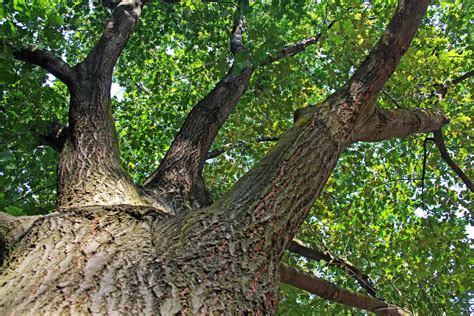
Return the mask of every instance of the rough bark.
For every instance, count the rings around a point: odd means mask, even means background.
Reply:
[[[155,173],[144,182],[143,186],[158,195],[162,194],[182,196],[186,200],[190,201],[198,206],[209,205],[212,199],[209,193],[204,190],[201,174],[209,149],[219,130],[245,91],[252,73],[252,69],[246,69],[236,76],[231,69],[228,73],[204,99],[194,106],[174,140],[164,159]]]
[[[70,209],[66,211],[49,215],[37,220],[13,250],[2,270],[0,293],[0,310],[2,315],[21,314],[37,315],[42,314],[114,314],[118,313],[125,314],[152,313],[157,312],[156,308],[154,281],[159,275],[152,269],[156,253],[151,227],[163,216],[151,210],[129,207],[116,207],[111,209],[93,208]]]
[[[242,70],[236,74],[236,67],[234,64],[226,75],[206,97],[194,106],[174,140],[169,150],[158,168],[143,184],[143,193],[155,198],[165,195],[172,195],[176,198],[188,202],[193,209],[211,204],[212,197],[205,187],[202,170],[206,160],[209,156],[208,152],[219,130],[225,122],[245,92],[254,70],[253,66]],[[294,55],[303,51],[309,46],[318,43],[322,35],[320,32],[317,36],[307,38],[299,42],[288,45],[261,61],[260,66],[264,66],[288,56]],[[237,60],[245,48],[242,37],[246,27],[243,18],[240,14],[234,23],[230,38],[230,50]],[[327,28],[331,27],[334,23],[330,23]]]
[[[0,212],[0,265],[2,264],[4,259],[15,245],[17,241],[21,239],[38,217],[34,216],[15,217],[6,213]]]
[[[61,151],[58,172],[58,207],[63,208],[92,205],[143,204],[141,199],[129,176],[121,165],[119,150],[111,108],[111,101],[110,92],[113,68],[132,31],[135,24],[141,12],[142,5],[140,1],[124,2],[119,3],[112,16],[105,24],[105,30],[95,46],[85,60],[74,67],[74,71],[76,79],[69,88],[70,94],[70,104],[68,136]]]
[[[401,1],[383,37],[347,85],[318,106],[302,115],[264,159],[260,162],[220,199],[206,208],[184,209],[174,217],[154,208],[127,204],[141,204],[140,196],[121,166],[110,107],[110,89],[113,67],[141,12],[141,2],[119,4],[99,41],[85,61],[74,68],[77,80],[70,88],[71,96],[69,135],[62,150],[59,172],[59,205],[62,211],[41,218],[33,223],[6,258],[0,278],[0,310],[2,314],[106,313],[135,314],[197,314],[274,314],[278,301],[278,268],[281,257],[318,196],[345,148],[364,134],[363,127],[371,129],[367,117],[373,115],[375,97],[395,68],[414,35],[428,4],[426,0]],[[245,69],[235,75],[231,70],[205,98],[194,107],[158,170],[145,184],[146,191],[171,190],[194,196],[195,177],[199,175],[213,139],[246,88],[252,69]],[[385,132],[393,125],[376,123],[374,127],[389,138],[406,135]],[[410,124],[410,133],[426,132],[426,124]],[[195,199],[198,204],[207,205],[206,196]],[[435,115],[433,125],[447,123]],[[243,28],[235,27],[234,36]],[[114,204],[107,207],[96,204]]]
[[[193,208],[203,207],[212,204],[212,197],[210,193],[205,187],[202,171],[207,158],[207,154],[218,132],[237,104],[247,87],[253,71],[252,67],[238,70],[234,64],[225,76],[221,79],[210,93],[193,107],[157,170],[149,177],[145,181],[143,185],[145,193],[155,198],[162,196],[167,196],[179,201],[181,205],[188,205]],[[241,52],[245,49],[242,40],[243,32],[245,27],[243,17],[239,16],[234,23],[230,38],[230,49],[235,58],[239,57]],[[187,208],[176,204],[178,210]]]

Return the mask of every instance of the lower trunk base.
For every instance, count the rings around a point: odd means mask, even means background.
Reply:
[[[40,219],[35,223],[6,259],[0,275],[0,315],[23,314],[184,314],[270,314],[275,312],[278,300],[278,291],[275,266],[266,264],[255,267],[238,256],[226,257],[216,254],[216,247],[225,248],[221,241],[206,245],[206,241],[190,240],[186,235],[182,225],[172,226],[173,221],[161,221],[166,216],[151,209],[128,206],[75,209],[65,212],[55,213]],[[197,251],[189,251],[190,246]]]

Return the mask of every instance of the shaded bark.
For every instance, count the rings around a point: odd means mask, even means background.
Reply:
[[[66,211],[45,216],[35,222],[9,256],[2,268],[0,295],[0,310],[2,315],[18,314],[81,314],[112,313],[133,314],[157,312],[153,291],[154,279],[158,276],[152,268],[156,254],[151,228],[162,216],[151,210],[129,207],[116,207],[107,209],[93,208],[70,209]]]
[[[4,212],[0,212],[0,267],[2,264],[4,259],[15,246],[16,242],[20,240],[38,218],[37,216],[31,216],[15,217]]]

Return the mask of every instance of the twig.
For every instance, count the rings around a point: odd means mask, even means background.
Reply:
[[[232,144],[232,143],[224,145],[223,147],[208,152],[208,154],[206,160],[212,159],[217,157],[221,155],[227,151],[230,150],[241,147],[248,147],[252,144],[249,143],[251,142],[239,141],[235,144]],[[279,140],[279,137],[269,137],[263,136],[256,139],[254,143],[270,142],[274,142]]]

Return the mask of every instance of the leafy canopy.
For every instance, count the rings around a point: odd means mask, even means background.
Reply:
[[[362,143],[353,145],[342,158],[298,236],[300,240],[348,259],[370,275],[380,293],[388,300],[424,313],[468,314],[473,280],[468,276],[472,258],[467,230],[472,224],[472,195],[442,159],[432,142],[424,142],[426,134],[404,139],[372,144]],[[295,109],[317,104],[345,82],[378,39],[394,9],[396,1],[359,1],[351,0],[303,1],[261,0],[250,2],[244,13],[247,27],[244,40],[252,61],[256,63],[277,48],[319,33],[323,35],[320,43],[302,53],[257,70],[247,92],[215,141],[214,148],[230,147],[224,154],[208,161],[205,171],[206,179],[215,196],[219,196],[269,150],[273,143],[256,141],[260,136],[276,137],[291,126]],[[124,165],[137,183],[156,168],[191,107],[199,101],[227,71],[231,61],[228,40],[236,5],[233,1],[188,1],[176,6],[155,1],[149,3],[116,68],[112,90],[115,120]],[[46,132],[51,122],[67,123],[68,95],[66,87],[42,69],[13,60],[11,45],[45,47],[73,64],[84,58],[102,31],[103,22],[110,13],[96,1],[44,0],[0,0],[0,23],[3,45],[0,54],[0,209],[14,215],[46,214],[54,208],[57,155],[52,149],[39,144],[39,136]],[[474,31],[469,15],[474,10],[472,1],[435,1],[409,50],[377,101],[381,108],[441,108],[451,120],[445,131],[448,149],[454,160],[472,177],[472,79],[452,86],[452,81],[473,69],[472,41],[469,35]],[[290,287],[283,287],[281,314],[340,313],[344,308]],[[291,255],[284,260],[354,290],[361,290],[347,274],[323,264]],[[446,96],[441,100],[434,92],[442,86],[449,87]]]

